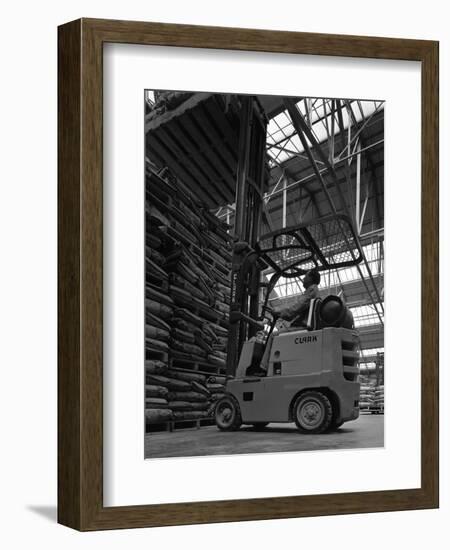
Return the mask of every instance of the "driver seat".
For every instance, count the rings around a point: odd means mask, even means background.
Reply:
[[[310,302],[309,310],[306,327],[308,331],[316,330],[319,325],[319,312],[322,300],[321,298],[313,298]]]

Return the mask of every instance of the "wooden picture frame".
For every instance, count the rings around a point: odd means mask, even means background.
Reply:
[[[438,505],[438,43],[432,41],[333,35],[91,19],[82,19],[60,26],[58,34],[58,280],[58,522],[81,531],[219,522],[434,508]],[[112,507],[103,507],[103,494],[102,303],[102,77],[102,46],[106,42],[351,57],[419,61],[422,68],[422,253],[421,487],[417,489],[220,501]]]

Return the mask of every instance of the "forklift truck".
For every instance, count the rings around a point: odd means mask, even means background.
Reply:
[[[319,434],[331,429],[337,429],[345,422],[357,419],[359,415],[359,339],[350,311],[339,297],[334,295],[311,300],[307,319],[296,326],[274,333],[278,316],[268,305],[269,297],[280,277],[297,278],[313,268],[321,271],[354,265],[362,260],[362,252],[349,218],[343,215],[333,215],[305,224],[276,231],[264,236],[252,250],[245,242],[235,245],[234,268],[236,274],[230,317],[230,326],[252,327],[253,335],[242,342],[237,366],[229,365],[225,396],[218,401],[215,408],[216,426],[223,431],[235,431],[243,424],[253,425],[255,429],[262,429],[271,422],[294,422],[301,433]],[[255,319],[243,312],[249,300],[260,292],[262,286],[266,288],[265,297],[260,316]],[[273,333],[273,337],[267,369],[261,368],[261,359]],[[273,272],[268,283],[261,283],[260,274],[269,267]],[[261,338],[261,331],[265,331],[264,319],[272,319],[266,339]],[[320,241],[319,235],[328,235],[327,239]]]

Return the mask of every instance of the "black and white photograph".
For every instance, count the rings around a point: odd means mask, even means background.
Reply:
[[[42,543],[46,550],[117,550],[149,547],[164,550],[233,550],[257,545],[258,550],[282,550],[301,545],[317,550],[347,550],[353,539],[366,550],[389,549],[398,538],[408,550],[445,549],[450,519],[450,485],[446,466],[450,459],[450,316],[450,165],[445,154],[450,148],[450,35],[444,2],[377,2],[369,13],[357,0],[271,3],[229,0],[224,6],[200,0],[161,2],[25,2],[4,4],[2,114],[4,141],[2,164],[2,347],[2,526],[0,544],[5,550],[28,549]]]
[[[196,91],[146,90],[144,95],[145,147],[145,356],[144,375],[145,459],[158,458],[379,448],[384,446],[384,103],[383,99],[253,95]]]

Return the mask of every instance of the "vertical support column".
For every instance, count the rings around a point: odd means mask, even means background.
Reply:
[[[252,176],[254,184],[251,190],[253,198],[253,212],[252,225],[249,244],[253,249],[259,239],[261,227],[266,176],[266,124],[261,115],[257,110],[254,114],[252,130],[253,138],[253,147],[251,151],[251,156],[255,161],[250,167],[250,175]],[[249,284],[250,295],[249,300],[249,314],[251,318],[255,319],[259,316],[261,273],[256,262],[253,267]],[[249,324],[247,332],[248,337],[255,335],[258,329],[254,326]]]
[[[287,222],[287,192],[286,185],[287,183],[285,174],[283,174],[283,184],[282,205],[282,226],[283,230],[286,226]],[[287,251],[285,249],[282,254],[285,260],[286,258]],[[286,235],[283,235],[283,243],[285,246],[286,242]]]
[[[331,140],[329,157],[329,161],[331,166],[334,166],[335,148],[335,100],[332,100],[331,105]]]
[[[358,139],[357,150],[357,158],[356,181],[356,193],[355,216],[355,226],[359,237],[361,228],[360,209],[360,183],[361,175],[360,144]]]
[[[380,383],[380,366],[379,355],[377,352],[377,357],[375,363],[375,369],[376,383],[377,387]]]
[[[251,96],[244,96],[242,99],[242,107],[240,124],[239,147],[239,152],[236,183],[235,220],[234,234],[237,240],[243,240],[245,237],[244,233],[245,231],[247,208],[247,204],[248,184],[247,180],[249,156],[250,133],[252,103],[253,103]]]

